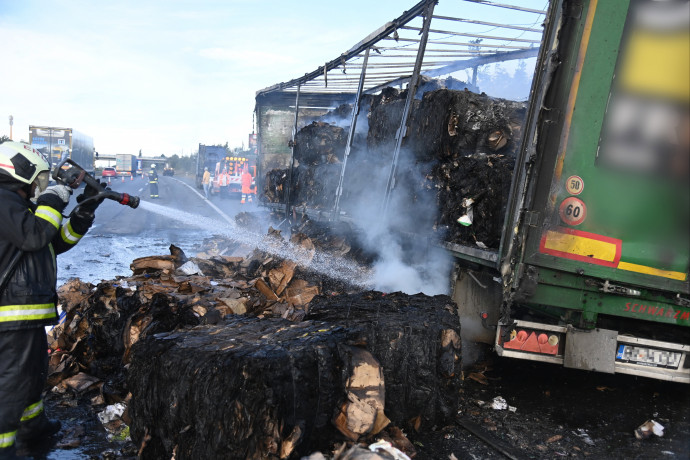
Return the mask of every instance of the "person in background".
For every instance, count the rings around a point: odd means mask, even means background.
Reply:
[[[208,200],[209,198],[210,176],[210,172],[208,171],[208,167],[204,167],[204,173],[202,179],[202,184],[205,195],[205,199]]]
[[[48,348],[45,327],[57,324],[57,265],[56,256],[74,247],[93,224],[95,210],[102,200],[96,200],[77,206],[65,220],[62,213],[69,202],[73,190],[62,184],[49,186],[49,164],[43,154],[26,143],[8,141],[0,144],[0,217],[3,223],[0,227],[0,460],[17,459],[16,447],[30,447],[47,439],[59,431],[61,427],[60,421],[49,420],[44,409],[42,397],[48,370]],[[78,199],[79,203],[99,191],[88,185]]]
[[[244,204],[248,200],[251,204],[252,200],[251,188],[253,179],[247,167],[245,165],[241,178],[241,184],[242,190],[241,203]]]
[[[221,199],[226,199],[229,195],[228,189],[229,183],[229,176],[228,172],[226,168],[224,168],[219,178],[220,195]]]
[[[158,176],[156,170],[156,165],[155,163],[151,165],[151,169],[149,175],[149,190],[151,198],[159,198],[158,185]]]

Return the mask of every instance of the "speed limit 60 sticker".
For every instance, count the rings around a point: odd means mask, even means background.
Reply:
[[[586,214],[586,206],[584,202],[578,198],[572,196],[564,199],[559,208],[559,213],[562,220],[565,224],[573,226],[579,225],[585,220]]]

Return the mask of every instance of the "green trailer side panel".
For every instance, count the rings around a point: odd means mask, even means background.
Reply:
[[[639,295],[635,296],[606,293],[600,291],[597,285],[592,283],[590,279],[556,270],[540,269],[538,276],[538,285],[529,300],[534,304],[573,310],[579,310],[584,314],[604,314],[682,326],[690,326],[690,306],[675,304],[676,299],[667,295],[662,295],[652,291],[641,290]]]
[[[544,152],[552,158],[540,175],[534,210],[544,209],[542,227],[528,233],[525,263],[672,292],[688,293],[689,240],[688,137],[682,130],[687,129],[688,97],[680,87],[669,91],[669,79],[656,86],[652,80],[674,71],[674,79],[684,78],[687,85],[688,53],[671,55],[663,50],[686,51],[689,34],[687,21],[674,29],[655,30],[644,14],[647,8],[655,8],[656,13],[673,17],[673,9],[659,12],[660,3],[651,0],[611,1],[586,1],[581,18],[579,59],[566,60],[563,65],[582,72],[556,91],[568,91],[570,106],[563,108],[561,145],[557,152]],[[655,59],[658,72],[640,68],[640,54],[646,59]]]

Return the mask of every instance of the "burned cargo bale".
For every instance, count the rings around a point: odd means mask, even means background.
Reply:
[[[390,86],[387,86],[381,90],[377,95],[365,95],[362,102],[362,107],[369,106],[369,113],[373,112],[377,107],[405,98],[407,94],[407,90],[402,92],[395,88]]]
[[[188,330],[150,336],[134,345],[128,383],[133,396],[130,405],[132,438],[141,445],[142,458],[205,458],[270,459],[285,458],[293,452],[302,456],[317,450],[330,450],[333,442],[342,439],[332,422],[335,417],[345,427],[355,427],[360,433],[348,428],[351,439],[375,433],[390,420],[401,425],[419,417],[424,428],[448,420],[457,412],[460,359],[459,324],[449,298],[368,292],[360,295],[320,297],[311,304],[313,309],[306,321],[291,323],[284,320],[228,316],[218,326],[199,326]],[[353,402],[362,394],[377,401],[373,406],[354,405],[362,410],[348,410],[348,401]],[[384,380],[362,378],[374,362],[379,362]],[[370,383],[379,389],[380,398],[366,390]],[[374,418],[368,417],[367,407],[375,407]]]
[[[515,162],[514,158],[501,155],[487,155],[479,154],[456,159],[451,163],[440,164],[437,168],[437,176],[440,180],[438,230],[446,235],[444,240],[459,244],[472,244],[484,248],[497,249],[500,243],[505,213]]]
[[[367,137],[367,146],[370,154],[374,153],[388,158],[392,158],[392,149],[402,118],[403,110],[407,101],[403,99],[396,99],[376,106],[373,105],[369,114],[369,129]],[[412,113],[416,110],[420,103],[417,99],[411,102],[410,112]]]
[[[314,121],[297,132],[295,136],[295,144],[293,152],[294,157],[300,165],[307,165],[311,166],[330,163],[338,163],[342,162],[347,139],[347,135],[343,128],[329,124],[324,122]]]
[[[273,169],[266,173],[263,185],[263,192],[261,199],[266,202],[273,203],[285,203],[285,195],[288,184],[289,169]]]
[[[321,116],[317,120],[318,122],[322,122],[330,124],[340,125],[344,122],[349,122],[352,112],[352,104],[341,104],[341,105]]]
[[[88,369],[93,376],[104,378],[113,373],[117,373],[126,359],[129,346],[136,340],[149,334],[173,329],[181,325],[198,324],[198,319],[186,308],[177,305],[177,301],[164,294],[155,294],[149,304],[142,304],[140,297],[133,292],[107,283],[101,283],[83,308],[66,317],[65,322],[67,326],[61,335],[60,339],[83,369]]]
[[[374,291],[357,294],[316,297],[309,306],[307,320],[325,321],[345,327],[347,331],[358,330],[357,334],[351,335],[350,340],[355,341],[368,350],[381,364],[385,378],[386,398],[385,413],[394,424],[404,427],[412,418],[421,417],[423,426],[428,427],[448,420],[453,417],[457,408],[461,363],[460,327],[453,300],[446,296],[407,295],[402,293],[383,294]]]
[[[314,166],[308,167],[301,165],[293,170],[292,193],[291,201],[293,206],[305,206],[315,209],[331,209],[334,205],[336,189],[338,184],[342,168],[342,164],[321,164]]]
[[[282,319],[258,319],[242,317],[228,317],[220,326],[202,326],[186,331],[150,337],[136,346],[128,381],[133,397],[129,406],[133,421],[131,431],[134,441],[142,444],[142,458],[165,458],[174,455],[179,459],[212,458],[257,459],[279,459],[284,444],[294,447],[301,453],[309,453],[314,448],[327,448],[337,434],[330,421],[342,393],[340,388],[338,344],[346,340],[345,332],[340,328],[317,322],[294,324]],[[302,440],[296,443],[291,436],[299,426]]]
[[[516,153],[520,141],[522,125],[526,111],[526,103],[493,98],[466,91],[440,89],[425,93],[421,101],[413,106],[407,132],[400,155],[394,192],[391,197],[392,209],[401,211],[393,215],[392,228],[424,234],[436,228],[440,237],[453,243],[477,245],[481,247],[498,248]],[[370,113],[368,144],[370,149],[391,146],[400,122],[403,100],[396,100],[379,106]],[[464,229],[456,220],[469,211],[462,205],[465,198],[474,200],[473,211],[476,222]],[[438,207],[438,216],[433,212]]]
[[[466,91],[456,91],[444,89],[425,93],[421,102],[412,113],[405,145],[414,153],[419,161],[427,162],[434,160],[444,164],[458,157],[481,153],[500,153],[507,156],[514,156],[520,140],[521,128],[526,112],[527,103],[494,98]]]

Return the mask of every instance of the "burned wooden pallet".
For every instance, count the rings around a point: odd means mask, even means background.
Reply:
[[[363,294],[314,298],[306,320],[295,323],[279,319],[228,317],[220,324],[149,336],[135,345],[128,383],[133,395],[130,405],[133,438],[142,445],[143,458],[175,457],[180,458],[285,458],[319,449],[330,450],[334,441],[363,439],[377,433],[391,422],[396,425],[429,427],[449,419],[457,410],[460,361],[459,325],[449,298],[368,292]]]

